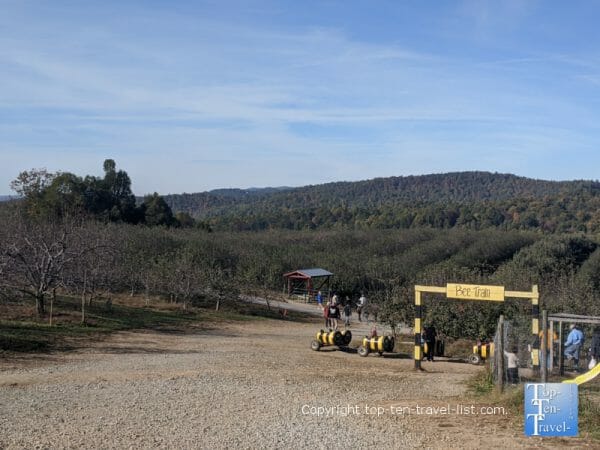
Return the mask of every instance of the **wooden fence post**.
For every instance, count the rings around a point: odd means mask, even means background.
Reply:
[[[547,322],[547,310],[542,310],[542,325],[541,348],[541,382],[546,384],[547,380],[547,365],[548,353],[547,349],[548,345]]]
[[[495,370],[496,374],[496,388],[499,392],[503,392],[504,386],[504,375],[505,371],[504,356],[504,349],[505,345],[504,338],[504,316],[500,315],[497,328],[498,344],[498,348],[494,348],[495,354],[495,358],[496,366]]]

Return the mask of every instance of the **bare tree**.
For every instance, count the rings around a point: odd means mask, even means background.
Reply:
[[[114,270],[118,266],[117,261],[120,255],[118,249],[118,235],[115,231],[113,226],[96,223],[88,223],[85,228],[85,232],[79,236],[83,239],[78,239],[76,243],[79,253],[79,258],[66,265],[62,277],[63,285],[75,293],[81,294],[81,303],[82,323],[85,322],[86,306],[91,306],[94,299],[98,296],[107,294],[114,290],[118,281]]]
[[[217,266],[218,267],[210,267],[205,270],[205,275],[208,286],[208,290],[216,299],[215,310],[219,311],[222,302],[228,298],[237,298],[239,294],[239,290],[229,270],[225,270]]]
[[[187,305],[194,295],[199,294],[202,284],[202,273],[197,254],[191,246],[186,246],[177,252],[173,259],[171,269],[171,284],[170,289],[179,300],[181,298],[183,310],[187,309]]]
[[[6,224],[7,231],[3,240],[0,262],[4,273],[2,278],[4,283],[21,292],[35,298],[37,311],[41,317],[45,312],[44,296],[58,285],[65,265],[80,257],[82,251],[73,245],[75,239],[75,231],[81,228],[81,221],[73,218],[59,218],[49,221],[43,221],[29,218],[21,211],[17,210],[10,222]]]
[[[130,227],[125,228],[125,234],[120,245],[121,256],[120,263],[121,278],[128,284],[132,296],[138,288],[144,291],[145,301],[148,306],[151,296],[165,290],[165,285],[168,280],[165,279],[166,274],[171,271],[169,256],[177,244],[168,231],[163,229]]]

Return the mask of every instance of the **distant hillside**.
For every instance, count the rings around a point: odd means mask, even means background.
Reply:
[[[373,228],[455,227],[478,228],[494,227],[540,229],[547,231],[590,231],[600,227],[600,217],[596,217],[600,208],[600,183],[596,181],[564,181],[560,182],[530,179],[513,175],[484,172],[457,172],[444,174],[381,178],[356,182],[340,182],[296,188],[285,188],[246,190],[232,189],[193,194],[169,195],[164,198],[174,211],[184,211],[199,219],[207,221],[217,229],[249,229],[281,228],[296,229],[330,227]]]
[[[218,189],[206,192],[189,194],[190,193],[164,195],[164,198],[174,212],[186,212],[197,218],[203,218],[213,215],[220,208],[238,205],[244,205],[253,204],[255,201],[271,197],[275,194],[294,189],[285,187],[277,188],[269,187],[265,188],[233,189]]]
[[[255,196],[266,195],[288,190],[294,189],[290,187],[267,187],[265,188],[259,188],[237,189],[233,188],[227,189],[216,189],[208,192],[211,194],[217,196],[229,197],[238,198],[246,198],[250,196]]]

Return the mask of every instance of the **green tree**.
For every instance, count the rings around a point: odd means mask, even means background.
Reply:
[[[195,226],[196,222],[192,216],[188,213],[184,212],[177,212],[175,215],[176,222],[183,228],[190,228]]]
[[[28,171],[24,171],[19,174],[16,179],[10,183],[11,188],[21,196],[27,198],[35,197],[41,195],[46,188],[51,184],[56,175],[56,174],[48,172],[44,167],[40,169],[32,169]]]
[[[141,217],[140,211],[136,207],[135,197],[131,190],[131,181],[127,173],[121,170],[117,171],[115,162],[111,159],[106,159],[103,164],[104,172],[104,177],[100,178],[92,176],[85,176],[84,183],[86,187],[85,194],[85,209],[100,218],[107,221],[131,223],[136,223],[140,221]]]
[[[164,198],[155,192],[154,194],[146,196],[142,205],[142,209],[144,213],[144,224],[151,226],[172,226],[176,223],[171,209],[165,201]]]
[[[50,186],[57,174],[49,172],[44,168],[38,169],[33,169],[21,172],[10,184],[11,189],[15,191],[19,196],[24,197],[27,211],[32,214],[39,214],[43,205],[43,196],[46,188]]]
[[[136,212],[135,197],[131,190],[131,181],[129,176],[125,171],[121,170],[117,171],[115,161],[111,159],[106,159],[103,165],[105,174],[102,183],[102,187],[108,194],[110,201],[110,208],[109,217],[111,221],[119,221],[131,223],[136,223],[138,219]]]

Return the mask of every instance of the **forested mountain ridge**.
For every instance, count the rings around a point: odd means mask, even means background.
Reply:
[[[164,198],[174,211],[186,212],[218,229],[253,230],[271,228],[302,229],[341,227],[360,228],[402,228],[429,227],[444,228],[463,227],[479,229],[493,227],[539,229],[546,231],[593,231],[600,227],[600,216],[596,217],[600,204],[600,182],[590,180],[558,181],[537,180],[513,175],[485,172],[456,172],[452,173],[415,176],[379,178],[355,182],[338,182],[294,188],[246,190],[223,190],[192,194],[169,195]]]
[[[481,172],[379,179],[355,183],[339,183],[290,189],[285,188],[240,190],[230,189],[200,195],[216,204],[200,222],[180,211],[175,214],[157,192],[137,204],[126,172],[117,169],[114,160],[104,161],[104,177],[78,175],[66,172],[50,173],[41,168],[23,172],[10,184],[21,199],[0,204],[0,298],[21,298],[25,295],[35,302],[39,318],[45,317],[45,301],[57,289],[85,298],[115,292],[159,297],[185,306],[208,299],[234,301],[241,290],[281,289],[282,274],[301,267],[324,267],[336,274],[331,288],[356,300],[360,292],[367,291],[382,319],[393,325],[411,319],[415,284],[438,285],[453,282],[504,285],[514,290],[527,290],[537,283],[547,311],[598,314],[600,287],[600,200],[597,182],[549,182]],[[476,338],[494,331],[499,313],[514,318],[529,317],[528,305],[522,302],[503,302],[493,306],[457,303],[450,305],[437,303],[429,306],[425,317],[434,317],[447,336]]]
[[[323,229],[380,229],[447,228],[537,230],[545,232],[600,232],[600,183],[596,181],[555,181],[535,180],[513,175],[484,172],[462,172],[417,176],[378,178],[355,182],[339,182],[293,188],[286,187],[239,189],[221,189],[202,193],[161,196],[155,193],[142,199],[134,197],[131,191],[131,182],[126,172],[117,169],[114,160],[105,160],[105,177],[81,176],[66,172],[49,173],[44,169],[24,171],[11,183],[11,187],[25,200],[30,211],[43,215],[83,214],[105,221],[152,225],[192,227],[216,231],[252,231],[278,229],[302,230]]]
[[[296,189],[298,188],[283,187],[277,188],[268,187],[266,188],[251,188],[247,189],[229,188],[217,189],[206,192],[194,193],[170,194],[163,196],[169,205],[177,211],[187,212],[198,217],[204,217],[204,212],[208,210],[235,205],[251,203],[258,199],[268,198],[279,192]]]

